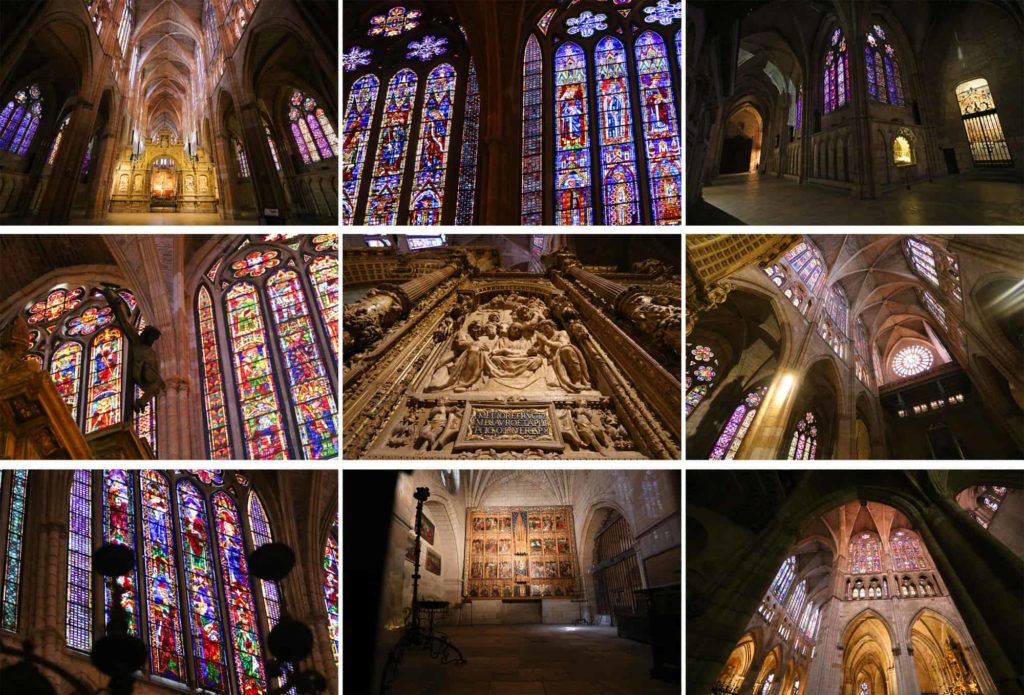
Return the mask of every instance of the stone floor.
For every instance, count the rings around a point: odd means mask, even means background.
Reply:
[[[551,625],[481,625],[443,628],[467,660],[467,664],[441,664],[420,650],[408,652],[401,665],[399,676],[389,692],[395,695],[564,695],[578,694],[651,695],[667,694],[679,695],[681,684],[652,680],[648,673],[651,663],[650,645],[617,637],[615,627]]]
[[[704,200],[726,215],[714,215],[705,210],[688,211],[687,224],[727,224],[730,215],[746,224],[777,225],[1024,225],[1024,182],[984,174],[947,176],[930,183],[914,184],[909,191],[903,189],[887,193],[875,200],[860,200],[852,197],[848,192],[812,184],[798,184],[792,180],[746,174],[719,177],[714,184],[703,188]]]
[[[72,218],[70,224],[93,225],[161,225],[165,226],[190,225],[253,225],[257,223],[257,219],[235,220],[223,220],[218,213],[108,213],[105,218],[88,220]]]

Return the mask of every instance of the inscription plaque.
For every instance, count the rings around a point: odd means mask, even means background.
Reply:
[[[556,414],[552,404],[518,404],[514,405],[500,404],[468,403],[454,451],[483,447],[494,448],[535,448],[563,450],[564,446],[556,428]]]

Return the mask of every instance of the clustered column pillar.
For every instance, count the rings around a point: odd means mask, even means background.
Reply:
[[[344,306],[343,317],[343,353],[364,351],[382,338],[386,329],[403,317],[407,316],[416,302],[459,271],[459,266],[453,262],[428,274],[398,285],[386,283],[373,290],[363,299]]]
[[[559,260],[564,271],[569,275],[594,292],[620,315],[629,320],[643,332],[676,352],[681,354],[681,311],[680,307],[661,302],[638,286],[626,287],[618,283],[606,279],[584,269],[578,260],[570,254],[559,254]]]

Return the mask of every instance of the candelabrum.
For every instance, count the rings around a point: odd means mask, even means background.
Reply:
[[[123,605],[125,588],[118,578],[128,575],[135,567],[135,553],[125,545],[107,544],[93,551],[93,567],[102,577],[111,597],[105,634],[94,643],[90,656],[93,665],[110,679],[108,685],[99,691],[115,695],[132,695],[136,674],[148,661],[149,649],[145,642],[130,633],[128,614]],[[278,679],[279,686],[265,690],[265,695],[292,693],[296,695],[315,695],[327,690],[326,678],[315,669],[301,669],[301,664],[312,652],[313,634],[309,626],[289,616],[283,592],[279,592],[281,611],[280,618],[267,637],[267,648],[273,658],[267,662],[267,673]],[[33,643],[29,641],[20,649],[0,644],[0,654],[20,657],[20,661],[0,670],[0,692],[13,695],[56,695],[57,691],[40,667],[60,678],[75,695],[93,695],[96,691],[85,682],[59,665],[35,653]],[[296,559],[291,548],[281,543],[269,543],[257,548],[248,558],[251,575],[259,579],[280,582],[289,574]]]
[[[463,665],[466,661],[447,635],[434,629],[433,612],[440,605],[447,605],[440,602],[418,600],[418,584],[420,577],[420,558],[423,505],[430,495],[429,487],[418,487],[413,495],[417,502],[415,521],[415,537],[412,582],[412,600],[409,613],[410,621],[398,642],[389,653],[383,670],[380,687],[380,695],[385,695],[391,685],[397,678],[400,665],[407,649],[424,649],[433,658],[439,659],[442,664],[454,663]],[[428,630],[424,631],[420,624],[420,609],[431,611],[431,618]]]

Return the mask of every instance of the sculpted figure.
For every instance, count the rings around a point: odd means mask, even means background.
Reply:
[[[453,342],[454,352],[457,356],[448,364],[442,364],[435,373],[427,390],[439,390],[454,387],[456,391],[464,391],[486,378],[485,371],[485,356],[489,349],[494,338],[489,335],[493,332],[496,337],[496,329],[487,329],[487,337],[480,341],[484,330],[478,323],[474,322],[467,327],[458,331]]]
[[[6,373],[18,368],[30,368],[28,363],[24,362],[24,357],[32,343],[28,324],[24,318],[19,315],[0,333],[0,374]]]
[[[590,377],[588,368],[582,354],[571,342],[567,333],[557,329],[553,321],[544,319],[539,325],[539,330],[534,336],[539,353],[545,357],[549,365],[549,369],[554,378],[554,383],[549,379],[549,386],[559,386],[573,394],[590,388]]]
[[[573,413],[575,427],[581,441],[596,451],[601,452],[612,448],[612,443],[599,412],[584,405],[583,401],[578,401]]]
[[[573,421],[573,414],[572,409],[558,409],[558,421],[563,441],[569,445],[572,450],[577,451],[586,447],[577,434]]]
[[[514,323],[509,326],[507,336],[498,339],[496,347],[487,362],[492,376],[504,378],[514,378],[526,373],[532,373],[542,368],[545,360],[533,350],[531,341],[523,337],[522,326],[518,323]]]
[[[415,445],[415,448],[420,451],[429,451],[435,448],[435,444],[440,440],[448,421],[448,410],[445,402],[441,402],[431,410],[426,421],[420,428]]]
[[[140,333],[136,333],[132,326],[130,310],[124,300],[110,287],[105,287],[100,290],[112,310],[116,321],[129,342],[130,348],[128,352],[129,366],[128,372],[134,385],[138,386],[142,393],[133,406],[134,412],[141,412],[166,386],[160,374],[160,361],[153,345],[161,336],[161,332],[155,326],[148,326]]]

